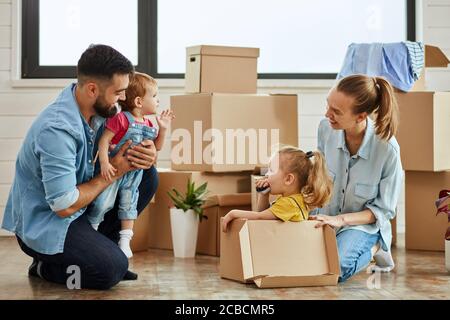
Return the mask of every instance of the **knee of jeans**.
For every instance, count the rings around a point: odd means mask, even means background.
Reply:
[[[104,262],[102,267],[99,271],[100,273],[99,278],[97,282],[97,289],[104,290],[109,289],[113,287],[122,280],[125,274],[128,269],[128,260],[124,254],[121,251],[116,254],[111,254],[110,259],[108,259],[108,262]]]

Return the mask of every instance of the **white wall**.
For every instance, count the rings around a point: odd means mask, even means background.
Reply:
[[[20,36],[20,25],[18,17],[19,6],[17,0],[0,0],[0,221],[1,221],[9,190],[14,174],[14,162],[22,140],[31,123],[36,116],[47,104],[53,100],[68,81],[18,80],[18,70],[16,66],[20,64]],[[317,125],[325,111],[325,102],[326,94],[334,81],[309,81],[265,80],[258,83],[260,93],[299,93],[299,117],[300,147],[305,150],[315,149]],[[450,0],[418,0],[417,4],[418,8],[418,36],[426,43],[441,46],[450,57]],[[169,106],[170,95],[183,93],[184,80],[159,80],[161,106]],[[429,83],[439,89],[449,89],[450,79],[450,72],[443,69],[427,73]],[[159,156],[158,166],[169,167],[169,144],[168,140]],[[399,204],[398,231],[404,232],[404,192]],[[5,231],[0,231],[0,235],[6,235]]]

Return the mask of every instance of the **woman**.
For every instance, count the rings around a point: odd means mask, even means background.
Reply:
[[[372,258],[371,248],[380,247],[375,257],[378,264],[390,271],[394,265],[390,252],[392,236],[390,220],[394,218],[403,176],[399,146],[395,138],[399,122],[398,109],[392,86],[384,78],[361,75],[353,75],[342,79],[331,91],[327,99],[327,107],[326,118],[320,123],[318,133],[318,148],[325,156],[330,174],[334,183],[333,195],[329,205],[316,211],[317,215],[312,217],[319,222],[317,227],[327,224],[336,228],[341,271],[339,281],[344,281],[367,266]]]

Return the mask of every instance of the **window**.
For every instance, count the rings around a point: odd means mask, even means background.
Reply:
[[[319,0],[315,1],[301,0],[245,0],[210,1],[206,0],[132,0],[23,0],[23,44],[22,73],[24,78],[69,78],[75,76],[75,65],[82,51],[91,43],[103,43],[111,45],[126,55],[136,66],[137,70],[144,71],[158,78],[182,78],[185,68],[185,48],[192,45],[209,44],[257,47],[261,49],[258,64],[259,78],[330,78],[334,79],[341,66],[347,46],[353,42],[395,42],[415,39],[415,0],[398,1],[380,0]]]

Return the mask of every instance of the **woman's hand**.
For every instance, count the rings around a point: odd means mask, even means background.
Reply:
[[[148,169],[155,163],[156,159],[156,148],[152,140],[143,140],[140,145],[136,145],[127,150],[127,158],[131,163],[134,168],[139,169]]]
[[[309,220],[317,220],[318,222],[315,226],[316,228],[320,228],[324,226],[324,225],[328,225],[332,227],[337,228],[342,227],[346,225],[345,221],[342,215],[332,216],[317,214],[319,215],[314,215],[309,217]]]

